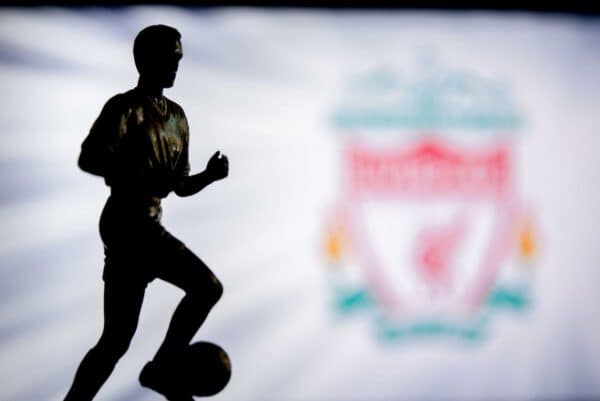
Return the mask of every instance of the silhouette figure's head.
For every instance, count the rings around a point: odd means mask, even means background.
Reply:
[[[161,88],[173,87],[179,63],[183,55],[181,43],[181,34],[174,28],[164,25],[153,25],[145,28],[139,32],[135,39],[133,51],[135,63],[141,79],[147,84]]]

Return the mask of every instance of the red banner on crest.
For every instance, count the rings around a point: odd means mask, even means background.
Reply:
[[[461,149],[437,142],[427,141],[418,144],[412,148],[390,149],[378,149],[351,143],[346,150],[346,160],[348,164],[348,183],[350,192],[354,195],[365,196],[374,195],[390,196],[443,197],[450,196],[489,197],[500,198],[508,193],[511,175],[509,153],[507,146],[503,144],[483,149],[465,148]]]

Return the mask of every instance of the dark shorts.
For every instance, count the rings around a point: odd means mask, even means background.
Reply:
[[[185,286],[193,286],[208,281],[216,281],[215,277],[204,263],[179,240],[168,232],[157,219],[147,217],[142,214],[137,214],[135,210],[125,209],[111,203],[110,198],[103,211],[100,223],[100,233],[104,244],[105,260],[103,278],[106,283],[117,281],[121,283],[146,285],[157,277],[173,283],[186,290]]]

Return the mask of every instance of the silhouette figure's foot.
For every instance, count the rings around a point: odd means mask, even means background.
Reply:
[[[192,395],[184,391],[178,387],[173,377],[173,369],[166,365],[159,364],[152,361],[146,364],[142,370],[139,377],[139,381],[142,386],[153,390],[161,394],[169,401],[194,401]]]

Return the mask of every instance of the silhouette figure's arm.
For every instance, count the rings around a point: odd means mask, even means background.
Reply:
[[[174,192],[179,196],[183,197],[190,196],[200,191],[213,182],[215,181],[206,171],[193,175],[181,178],[177,183],[175,187]]]
[[[81,152],[78,161],[78,165],[82,170],[95,175],[104,177],[107,184],[111,184],[110,183],[114,174],[112,170],[115,166],[116,153],[120,138],[124,133],[125,128],[123,116],[119,113],[118,102],[117,97],[113,97],[106,104],[90,130],[81,147]]]
[[[182,176],[177,182],[174,189],[175,193],[179,196],[184,197],[192,195],[200,191],[211,183],[224,178],[228,175],[228,160],[226,156],[217,151],[210,159],[205,170],[203,172],[189,176]]]
[[[109,182],[112,175],[108,167],[113,163],[107,162],[110,158],[111,154],[107,152],[95,152],[87,146],[82,146],[82,150],[79,157],[78,165],[82,170],[91,174],[103,177]]]

